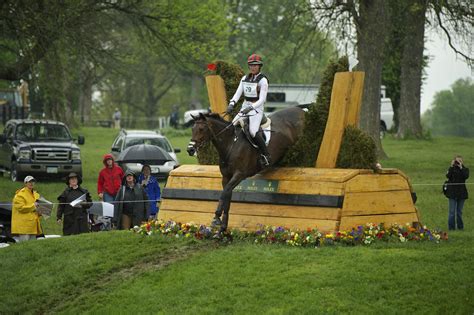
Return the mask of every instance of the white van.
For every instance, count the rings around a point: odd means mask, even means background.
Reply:
[[[265,107],[266,112],[272,112],[279,109],[294,106],[306,107],[315,102],[319,89],[319,85],[295,84],[270,84]],[[383,137],[386,131],[392,128],[393,124],[394,124],[393,119],[394,114],[391,99],[386,97],[386,88],[383,84],[381,87],[381,105],[380,114],[381,118],[380,125],[380,129],[381,137]]]

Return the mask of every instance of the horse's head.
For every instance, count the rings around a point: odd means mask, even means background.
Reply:
[[[199,116],[192,116],[194,121],[194,125],[192,128],[192,138],[189,144],[188,143],[187,151],[190,156],[193,156],[202,145],[211,138],[211,131],[208,123],[207,118],[204,114],[200,113]]]

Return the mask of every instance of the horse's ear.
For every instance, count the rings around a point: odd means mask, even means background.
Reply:
[[[192,115],[194,114],[189,115],[191,116],[193,120],[195,120],[199,117]]]
[[[199,118],[206,120],[204,119],[206,119],[205,115],[201,112],[200,114],[199,112]]]

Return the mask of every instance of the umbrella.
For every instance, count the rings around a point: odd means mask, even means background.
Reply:
[[[161,165],[168,161],[175,161],[168,152],[158,146],[146,144],[138,144],[130,147],[121,152],[116,161],[119,163],[135,163],[148,164]]]
[[[114,205],[110,203],[104,202],[93,202],[92,206],[87,211],[91,214],[95,214],[99,216],[110,217],[114,217]]]

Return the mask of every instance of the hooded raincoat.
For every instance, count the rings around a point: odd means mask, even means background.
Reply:
[[[121,185],[122,179],[124,177],[124,173],[121,167],[113,163],[111,168],[108,167],[106,161],[111,158],[114,162],[113,156],[110,154],[106,154],[103,158],[103,162],[105,167],[100,171],[98,179],[98,193],[106,193],[112,196],[116,196],[117,192],[118,192]]]
[[[17,234],[21,235],[25,234],[36,235],[42,234],[42,231],[39,219],[39,216],[36,210],[35,202],[41,197],[36,191],[32,191],[26,187],[24,187],[16,191],[15,195],[13,199],[11,229],[11,234]]]

